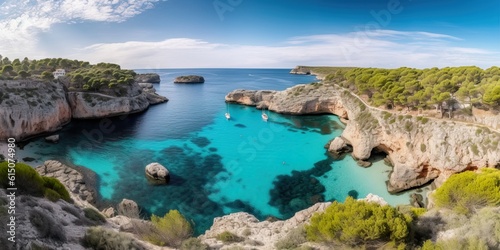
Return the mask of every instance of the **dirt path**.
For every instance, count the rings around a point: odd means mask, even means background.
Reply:
[[[474,123],[470,122],[466,122],[457,120],[449,119],[443,119],[426,116],[421,116],[436,121],[448,121],[461,124],[468,125],[473,125],[479,127],[486,128],[491,131],[500,134],[500,130],[495,129],[490,127],[483,124]],[[401,113],[389,110],[374,107],[369,104],[363,99],[356,94],[351,91],[336,84],[335,85],[335,86],[344,90],[346,90],[359,100],[369,108],[373,110],[383,111],[398,115],[402,115]]]

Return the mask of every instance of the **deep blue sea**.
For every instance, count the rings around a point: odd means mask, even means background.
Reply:
[[[328,141],[341,134],[344,125],[333,115],[311,116],[289,116],[268,112],[269,122],[261,120],[261,110],[236,104],[227,105],[224,100],[226,94],[235,89],[263,89],[282,90],[300,83],[310,83],[317,80],[312,76],[289,74],[290,69],[162,69],[158,70],[135,70],[139,73],[155,72],[161,76],[161,84],[155,84],[158,93],[169,98],[169,102],[151,107],[143,113],[109,119],[91,120],[77,120],[60,131],[61,141],[57,144],[50,144],[39,138],[28,144],[20,154],[36,158],[36,164],[48,159],[56,159],[86,167],[96,172],[100,180],[99,191],[102,199],[116,203],[125,198],[136,201],[146,215],[154,214],[163,215],[171,209],[177,209],[195,223],[197,234],[209,228],[215,217],[238,211],[250,212],[260,219],[273,216],[284,219],[291,217],[296,212],[320,201],[343,200],[349,195],[360,198],[372,193],[382,196],[392,205],[409,203],[408,194],[395,196],[387,193],[385,186],[390,168],[379,161],[369,168],[361,168],[348,156],[341,160],[334,160],[327,155],[324,146]],[[144,167],[151,162],[158,162],[168,168],[172,176],[170,184],[165,186],[151,186],[144,177]],[[203,75],[207,81],[203,84],[174,84],[173,80],[176,76],[190,74]],[[227,121],[224,115],[227,110],[231,113],[231,119]]]

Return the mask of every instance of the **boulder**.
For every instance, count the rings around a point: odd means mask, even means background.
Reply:
[[[156,184],[166,184],[169,182],[170,178],[169,172],[165,167],[158,163],[150,163],[152,164],[148,164],[145,168],[145,172],[146,176],[151,183]]]
[[[115,216],[116,216],[116,210],[112,207],[108,207],[110,208],[107,208],[103,210],[102,209],[102,214],[107,218],[111,218]]]
[[[45,136],[45,141],[53,143],[57,143],[59,140],[60,139],[59,134],[55,134],[57,135],[53,135],[46,137]]]
[[[365,168],[369,167],[373,164],[372,163],[368,161],[358,160],[356,161],[358,166]]]
[[[139,218],[139,214],[140,214],[139,208],[136,202],[132,200],[127,199],[123,199],[117,206],[117,212],[120,216],[121,215],[131,218]]]
[[[155,73],[147,73],[145,74],[137,74],[135,77],[135,81],[138,83],[160,83],[161,80],[159,75]]]
[[[360,201],[371,202],[376,203],[382,206],[388,205],[388,203],[381,197],[377,195],[375,195],[371,193],[369,193],[366,197],[366,198],[361,199],[357,199]]]
[[[204,77],[195,75],[190,75],[186,76],[180,76],[175,78],[174,83],[203,83],[205,82]]]
[[[341,137],[336,137],[336,138],[332,140],[328,148],[328,151],[334,155],[334,156],[339,157],[346,153],[348,153],[352,151],[352,147],[349,146],[345,140]]]

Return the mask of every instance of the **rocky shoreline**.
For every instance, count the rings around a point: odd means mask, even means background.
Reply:
[[[320,82],[311,84],[299,85],[287,89],[283,91],[267,91],[236,90],[229,93],[225,98],[227,102],[232,102],[246,105],[255,106],[260,109],[268,109],[277,113],[297,115],[314,114],[336,114],[346,124],[346,128],[340,137],[334,138],[328,146],[329,152],[338,153],[352,149],[352,157],[356,160],[367,161],[375,151],[387,153],[387,159],[393,167],[388,184],[388,190],[393,193],[420,186],[433,181],[438,186],[454,173],[485,167],[500,167],[500,145],[496,142],[500,141],[500,134],[494,131],[478,125],[417,116],[395,114],[368,106],[360,99],[348,91],[331,83]]]

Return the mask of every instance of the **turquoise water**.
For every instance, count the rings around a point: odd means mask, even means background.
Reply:
[[[247,211],[262,219],[271,216],[287,218],[297,211],[308,207],[318,201],[335,200],[343,201],[349,195],[363,197],[370,193],[380,195],[393,205],[408,203],[408,194],[393,196],[387,193],[385,183],[390,168],[379,162],[366,169],[358,167],[350,156],[336,162],[325,153],[324,145],[333,138],[341,134],[343,127],[337,117],[331,115],[294,117],[268,112],[269,122],[261,120],[261,111],[251,107],[224,103],[224,95],[236,88],[282,90],[296,84],[315,81],[314,77],[290,75],[287,70],[229,69],[178,70],[157,70],[163,81],[155,86],[159,93],[168,97],[170,101],[166,104],[153,106],[145,113],[109,119],[86,121],[76,121],[62,130],[60,144],[48,144],[39,139],[27,145],[22,154],[36,158],[38,162],[48,159],[58,159],[89,168],[96,172],[100,180],[99,190],[102,200],[116,203],[124,198],[133,199],[140,205],[146,215],[154,213],[162,215],[170,209],[178,209],[187,217],[195,222],[197,232],[201,233],[211,225],[214,217],[237,211]],[[147,183],[144,174],[144,167],[151,162],[158,162],[167,167],[171,173],[171,183],[166,186],[152,186]],[[201,74],[207,79],[204,84],[184,85],[172,84],[173,77],[186,74]],[[224,115],[227,109],[231,112],[231,120],[226,120]]]

